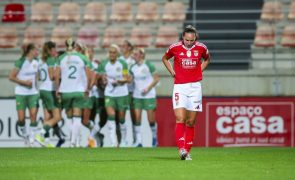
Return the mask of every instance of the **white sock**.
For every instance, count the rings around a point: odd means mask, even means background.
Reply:
[[[156,122],[154,126],[150,126],[152,132],[152,136],[153,138],[157,138],[157,124]]]
[[[116,128],[116,124],[114,120],[108,120],[108,128],[110,136],[111,142],[111,146],[113,147],[117,147],[118,143],[117,141]]]
[[[37,132],[37,128],[38,130],[37,126],[30,126],[29,128],[30,134],[30,138],[29,136],[30,143],[33,143],[35,140],[35,136]]]
[[[94,138],[95,134],[100,131],[100,127],[96,124],[96,126],[95,124],[90,133],[90,137],[93,138]]]
[[[120,122],[120,126],[121,138],[121,142],[126,142],[127,130],[126,124],[125,121],[122,125]]]
[[[82,125],[81,121],[81,117],[73,117],[72,133],[71,134],[71,144],[76,144],[76,147],[78,142],[79,142],[80,134],[80,129]]]
[[[140,143],[141,144],[142,143],[141,130],[141,125],[135,125],[134,127],[135,135],[136,140],[135,138],[135,143]]]

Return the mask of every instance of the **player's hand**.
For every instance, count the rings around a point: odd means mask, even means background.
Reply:
[[[55,95],[58,99],[61,99],[61,96],[59,90],[56,90]]]
[[[172,70],[171,75],[174,79],[176,74],[174,71],[173,72]]]
[[[30,88],[32,88],[32,80],[26,80],[24,84],[26,84],[24,85]]]
[[[114,80],[112,83],[113,86],[115,87],[120,83],[116,80]]]
[[[143,88],[142,95],[146,95],[150,90],[149,88],[145,88],[144,90]]]
[[[84,96],[87,97],[89,96],[90,90],[87,89],[84,93]]]

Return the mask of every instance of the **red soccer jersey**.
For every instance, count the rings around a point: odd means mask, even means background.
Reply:
[[[168,59],[174,57],[174,70],[176,74],[175,77],[174,84],[182,84],[186,83],[195,82],[202,80],[202,73],[201,68],[202,58],[207,59],[209,56],[209,52],[207,48],[203,43],[197,42],[190,48],[189,49],[184,46],[182,41],[179,42],[171,45],[165,54]]]

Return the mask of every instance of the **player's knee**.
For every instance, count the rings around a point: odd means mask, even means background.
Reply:
[[[187,120],[186,122],[186,126],[191,127],[193,127],[195,124],[195,120]]]
[[[176,122],[179,123],[184,123],[185,121],[185,117],[180,116],[176,116]]]

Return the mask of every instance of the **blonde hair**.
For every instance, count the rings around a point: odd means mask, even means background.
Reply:
[[[68,38],[70,39],[67,39],[65,43],[67,48],[67,50],[71,51],[72,50],[73,50],[75,43],[75,42],[72,38]]]
[[[111,48],[115,48],[118,54],[120,54],[120,47],[116,44],[112,44],[108,47]]]

